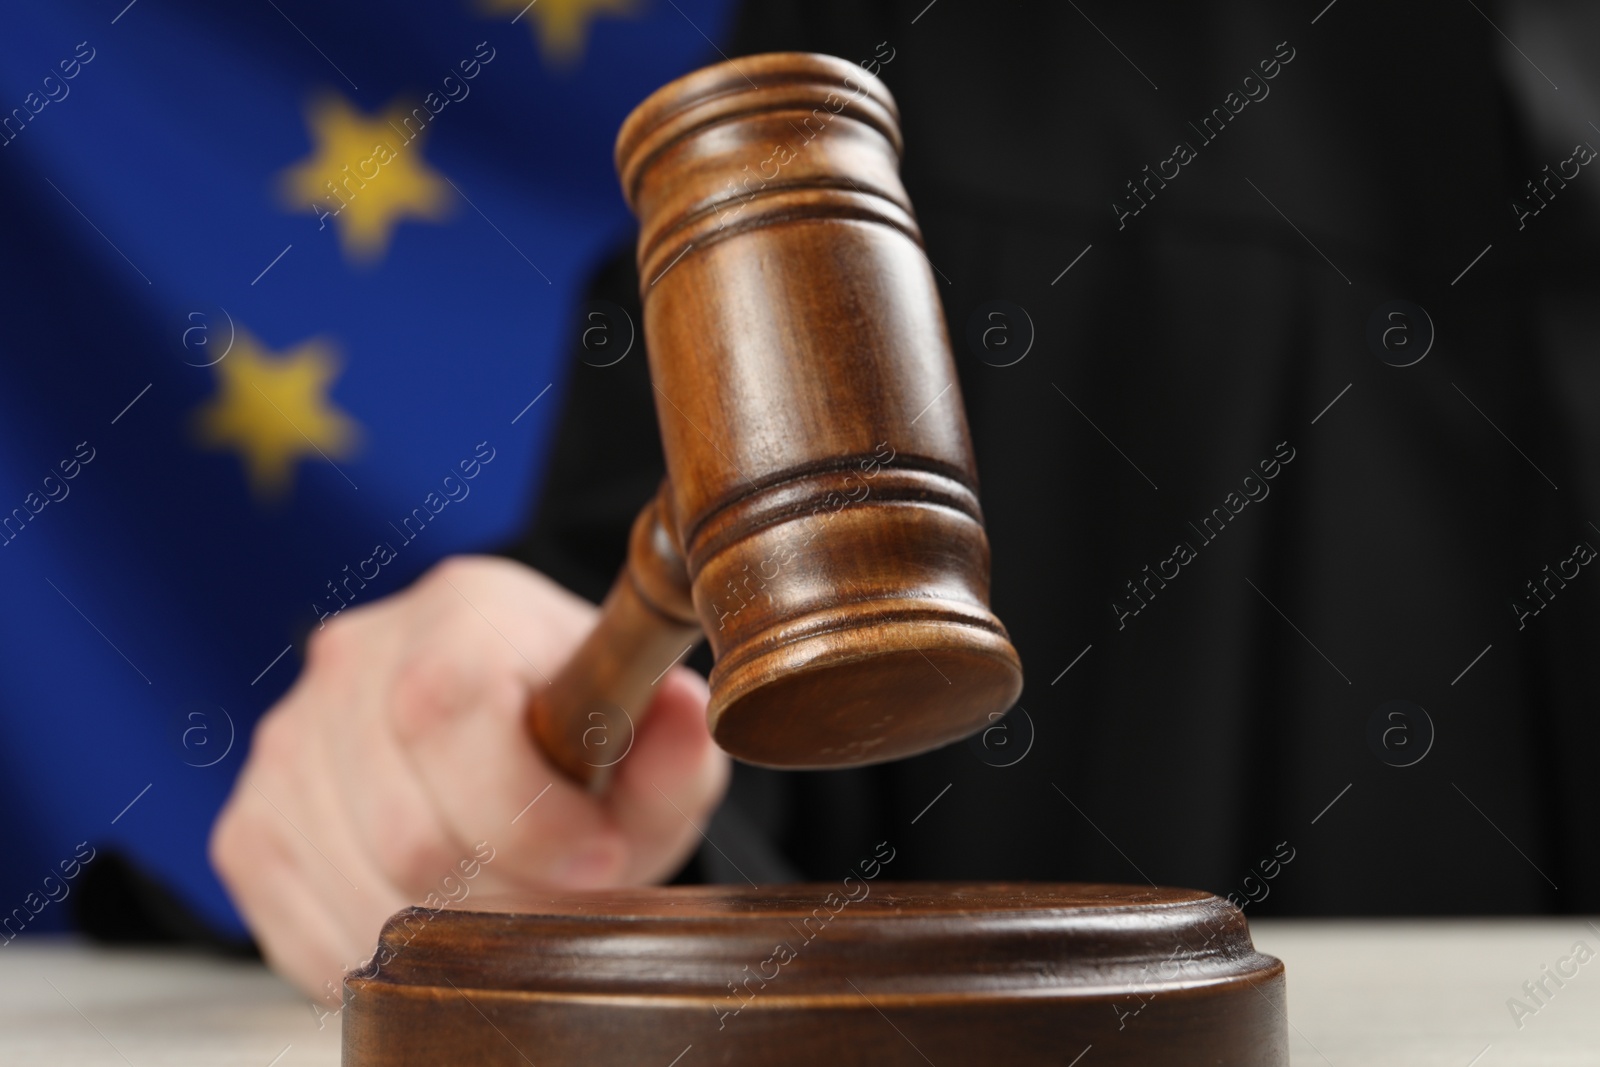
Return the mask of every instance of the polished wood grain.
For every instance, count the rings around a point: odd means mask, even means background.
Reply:
[[[985,726],[1014,703],[1022,686],[1021,666],[1004,628],[988,607],[989,560],[971,444],[935,283],[898,170],[900,138],[895,102],[881,82],[853,64],[823,56],[779,53],[711,67],[671,83],[642,103],[621,127],[616,153],[623,189],[641,224],[638,251],[647,347],[669,480],[651,514],[667,524],[662,538],[635,538],[629,559],[584,650],[530,709],[530,729],[568,775],[596,784],[596,712],[618,707],[635,725],[648,701],[650,683],[683,650],[690,623],[704,631],[716,656],[708,721],[716,741],[741,760],[782,767],[834,767],[896,759],[943,745]],[[670,571],[666,547],[681,560],[693,616],[650,596],[640,575]]]
[[[738,758],[779,767],[834,767],[908,757],[980,729],[1013,704],[1023,683],[1016,651],[988,606],[989,560],[970,441],[936,288],[899,174],[899,117],[886,87],[853,65],[828,57],[782,53],[717,65],[666,85],[629,116],[617,140],[618,174],[639,222],[640,291],[668,479],[634,525],[627,562],[578,654],[529,706],[529,730],[563,773],[601,790],[662,673],[703,630],[716,656],[708,718],[714,739]],[[1100,885],[896,885],[877,880],[894,856],[887,844],[836,885],[659,889],[567,896],[528,896],[438,913],[413,907],[389,920],[372,966],[345,979],[347,1067],[471,1064],[939,1064],[1069,1064],[1093,1050],[1093,1064],[1282,1066],[1287,1058],[1283,965],[1254,951],[1241,913],[1207,892]]]
[[[614,767],[628,755],[640,717],[662,673],[701,639],[701,630],[690,596],[687,574],[675,530],[665,510],[671,506],[666,488],[640,512],[632,527],[628,561],[601,607],[602,622],[586,636],[574,656],[529,703],[528,725],[541,749],[566,775],[598,792],[605,788]]]
[[[1109,885],[973,884],[892,884],[857,871],[835,884],[773,887],[688,887],[472,902],[467,910],[401,912],[386,925],[374,967],[346,981],[345,1064],[396,1067],[462,1063],[564,1065],[711,1064],[1066,1065],[1092,1045],[1089,1063],[1279,1067],[1288,1062],[1283,964],[1254,950],[1243,917],[1232,905],[1202,892]]]

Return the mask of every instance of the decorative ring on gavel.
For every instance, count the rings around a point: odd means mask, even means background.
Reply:
[[[605,782],[604,758],[583,741],[596,716],[617,707],[637,722],[660,675],[703,630],[716,657],[708,719],[715,741],[736,757],[763,765],[817,769],[898,759],[948,743],[990,724],[1021,693],[1021,662],[989,604],[989,558],[970,439],[936,286],[898,169],[901,143],[895,102],[879,79],[840,59],[776,53],[709,68],[669,84],[638,107],[622,127],[615,154],[625,193],[640,222],[638,253],[645,337],[669,476],[634,526],[628,562],[604,604],[600,622],[571,662],[529,706],[530,729],[564,772],[599,789]]]

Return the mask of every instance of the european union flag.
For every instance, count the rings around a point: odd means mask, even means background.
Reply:
[[[215,5],[191,0],[82,0],[12,7],[0,16],[0,183],[7,215],[0,255],[0,581],[6,609],[0,613],[0,811],[7,829],[0,872],[0,939],[64,926],[72,883],[102,850],[119,850],[225,934],[244,931],[204,858],[208,828],[246,751],[252,723],[295,677],[298,641],[336,612],[399,588],[441,555],[495,546],[525,524],[563,386],[562,345],[576,331],[582,287],[601,252],[625,237],[630,223],[611,169],[611,139],[628,110],[658,85],[712,59],[732,11],[725,0],[473,0]]]

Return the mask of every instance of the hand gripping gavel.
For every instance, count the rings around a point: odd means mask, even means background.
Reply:
[[[545,753],[570,777],[598,789],[631,738],[621,720],[637,724],[660,676],[705,633],[715,654],[708,721],[717,744],[746,762],[791,768],[822,768],[893,760],[940,746],[987,725],[1012,705],[1023,685],[1019,658],[988,604],[989,550],[976,491],[975,463],[940,304],[912,208],[897,172],[901,143],[896,104],[879,79],[840,59],[775,53],[702,69],[657,91],[634,111],[620,131],[615,156],[625,195],[641,224],[637,252],[648,355],[668,475],[633,527],[627,562],[603,604],[599,622],[570,662],[529,703],[529,727]]]

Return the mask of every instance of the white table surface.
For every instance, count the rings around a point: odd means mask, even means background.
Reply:
[[[1258,947],[1285,960],[1289,973],[1292,1067],[1568,1067],[1600,1065],[1600,922],[1569,920],[1254,922],[1252,926]],[[0,948],[0,1063],[10,1067],[335,1067],[339,1058],[339,1030],[333,1018],[321,1030],[308,1002],[259,966],[179,953],[102,949],[71,940],[20,940]],[[1518,1026],[1507,1007],[1508,997],[1526,998],[1521,986],[1570,953],[1579,940],[1598,952],[1541,1007]]]

